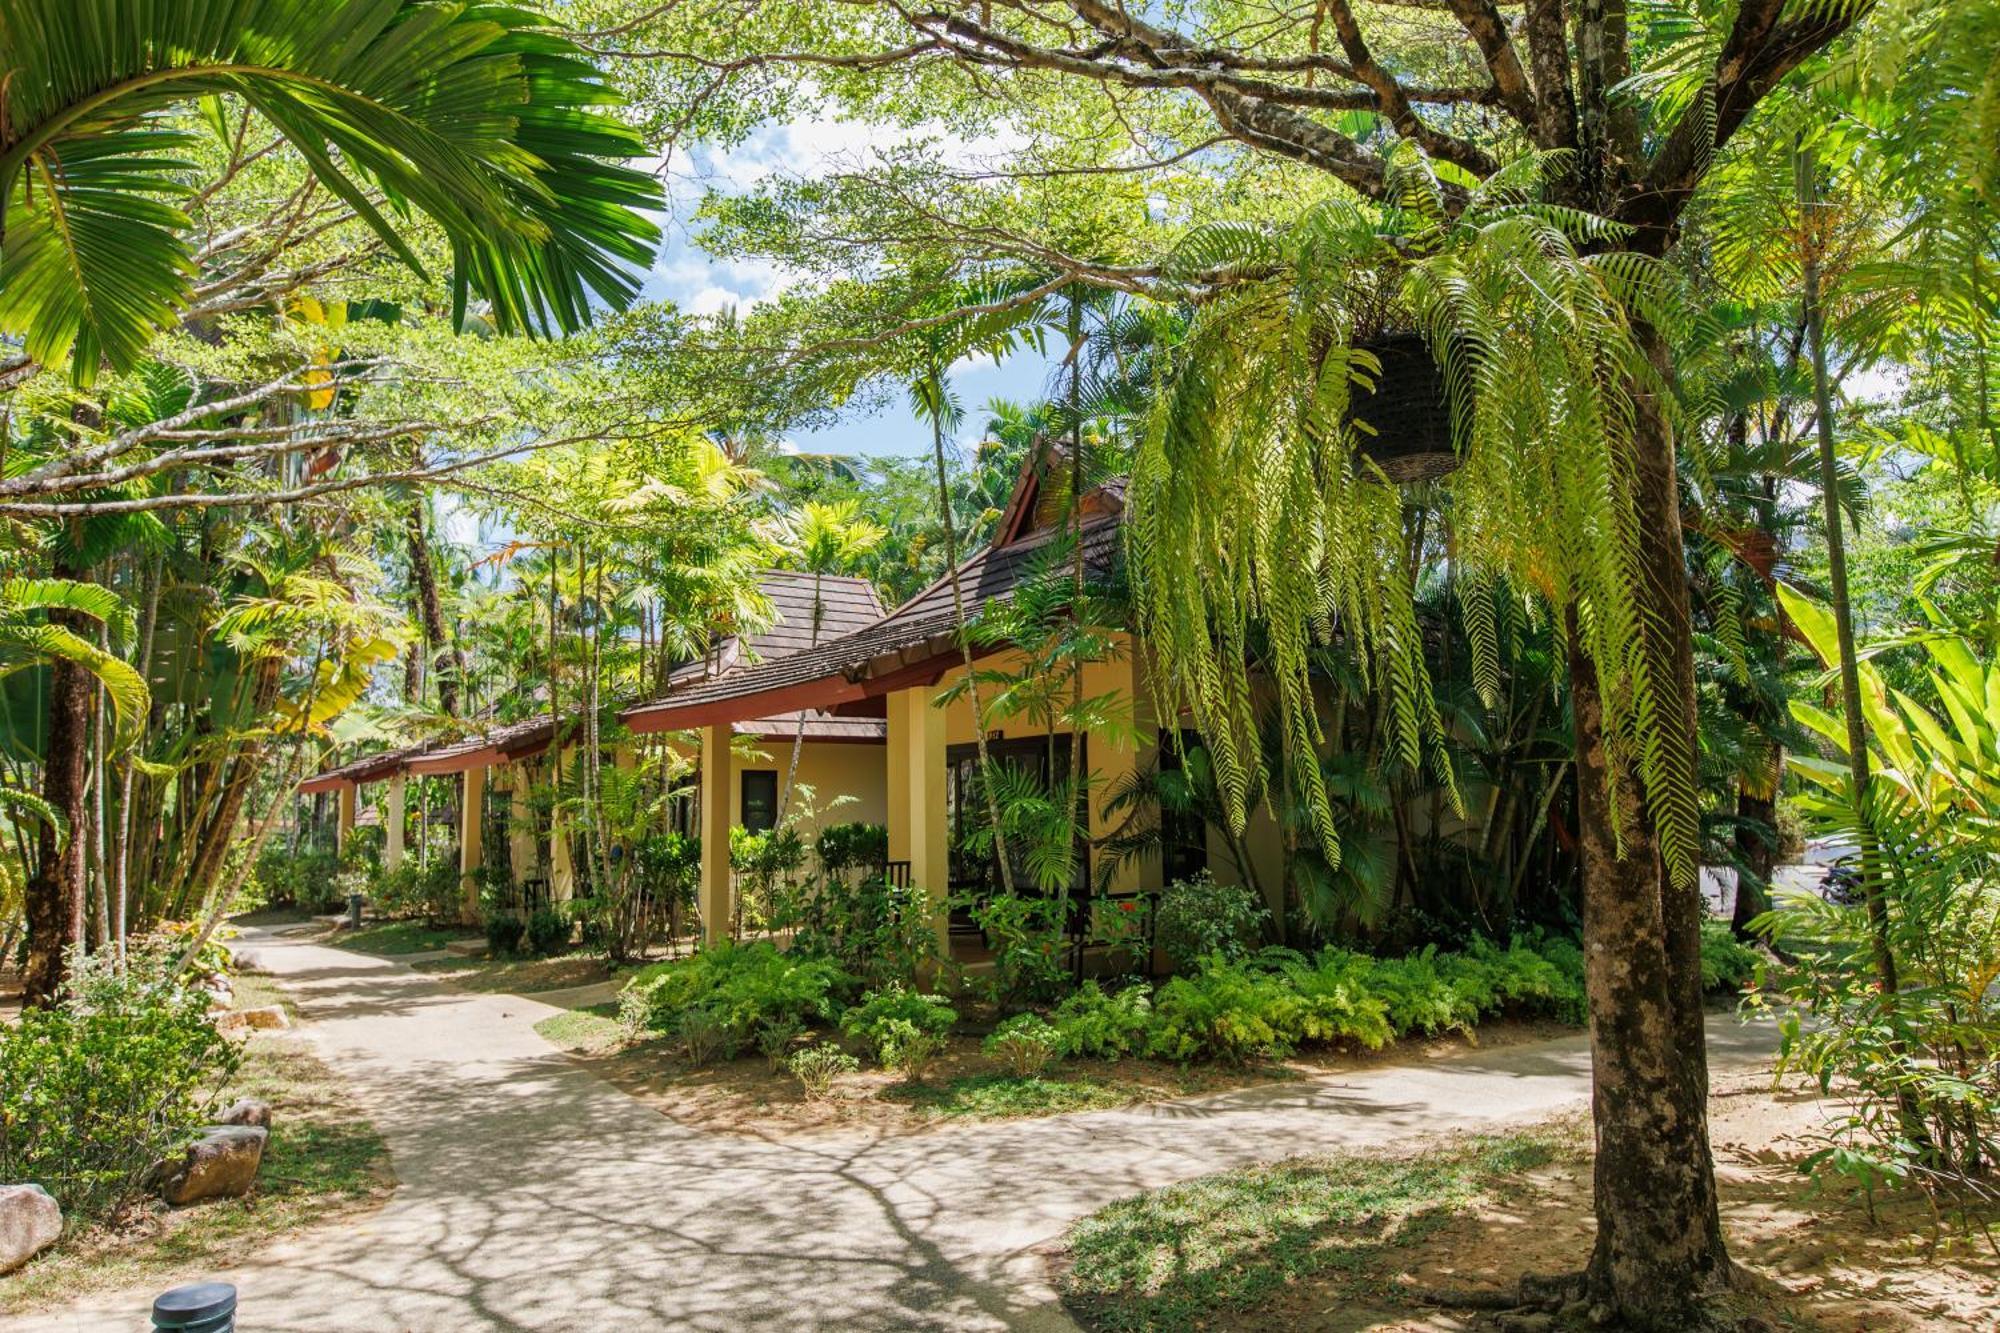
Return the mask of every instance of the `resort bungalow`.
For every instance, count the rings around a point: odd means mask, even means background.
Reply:
[[[811,576],[772,572],[762,584],[777,613],[771,627],[676,671],[665,693],[619,714],[634,736],[694,736],[697,795],[684,814],[701,843],[698,907],[706,940],[726,932],[736,915],[730,832],[739,826],[756,831],[772,826],[793,736],[803,712],[806,734],[797,780],[835,820],[885,824],[891,882],[929,887],[939,897],[994,883],[997,861],[964,853],[967,832],[987,822],[973,798],[978,755],[972,705],[961,687],[968,670],[951,579],[942,579],[886,615],[864,579],[822,579],[820,624],[813,630]],[[1106,657],[1085,667],[1084,694],[1120,701],[1118,727],[1076,737],[1023,717],[988,717],[986,743],[993,760],[1048,778],[1051,766],[1067,771],[1073,743],[1081,770],[1091,775],[1076,883],[1114,899],[1157,890],[1163,883],[1213,866],[1219,881],[1232,879],[1237,857],[1247,857],[1262,884],[1279,884],[1282,851],[1276,826],[1260,811],[1231,855],[1220,855],[1219,834],[1196,820],[1161,819],[1155,855],[1091,865],[1125,818],[1110,808],[1123,780],[1154,765],[1177,763],[1173,732],[1152,717],[1144,646],[1120,631]],[[560,829],[530,832],[528,794],[555,732],[547,715],[459,742],[370,757],[316,776],[302,790],[340,793],[342,828],[351,828],[357,786],[389,782],[388,826],[397,831],[406,776],[461,774],[459,855],[467,881],[467,917],[477,908],[471,878],[486,857],[509,854],[516,883],[545,878],[558,902],[575,892],[574,858]],[[1045,451],[1025,466],[989,546],[961,563],[958,580],[967,616],[1019,592],[1074,521],[1059,488],[1043,484],[1054,454]],[[1125,505],[1123,480],[1112,480],[1082,495],[1080,540],[1087,577],[1104,580],[1120,560]],[[977,931],[941,910],[933,923],[944,949],[962,954],[977,951]],[[976,643],[973,657],[981,674],[1018,672],[1024,659],[1013,649]],[[509,837],[499,838],[489,825],[499,790],[508,792]],[[400,839],[391,836],[386,856],[400,856]]]

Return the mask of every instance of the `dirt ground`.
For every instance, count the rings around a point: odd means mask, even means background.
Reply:
[[[911,1096],[900,1076],[871,1066],[838,1079],[829,1100],[808,1102],[790,1073],[772,1071],[764,1057],[753,1054],[705,1067],[691,1067],[664,1042],[652,1041],[609,1052],[572,1051],[572,1057],[677,1122],[703,1130],[778,1138],[857,1129],[884,1135],[922,1133],[955,1118],[978,1117],[976,1109],[954,1115],[938,1109],[936,1096]],[[1048,1105],[1042,1114],[1136,1104],[1396,1063],[1442,1058],[1464,1050],[1474,1039],[1457,1035],[1407,1040],[1378,1051],[1312,1051],[1289,1060],[1237,1067],[1194,1065],[1185,1067],[1148,1060],[1065,1061],[1050,1073],[1049,1080],[1088,1085],[1075,1091],[1076,1102]],[[925,1081],[932,1092],[948,1091],[955,1081],[1003,1072],[999,1064],[981,1052],[978,1038],[956,1037]],[[1490,1049],[1571,1034],[1575,1030],[1549,1023],[1497,1022],[1481,1027],[1475,1043]]]
[[[1772,1328],[1841,1333],[1892,1333],[2000,1329],[2000,1258],[1980,1231],[1934,1230],[1929,1205],[1915,1192],[1877,1198],[1872,1221],[1866,1200],[1842,1178],[1805,1178],[1796,1165],[1812,1150],[1806,1140],[1825,1115],[1820,1100],[1801,1091],[1773,1092],[1767,1078],[1742,1076],[1719,1080],[1711,1102],[1711,1128],[1730,1252],[1746,1278],[1739,1308]],[[1411,1310],[1416,1291],[1512,1291],[1523,1274],[1554,1274],[1581,1268],[1594,1237],[1586,1122],[1570,1125],[1576,1152],[1497,1191],[1482,1207],[1452,1219],[1371,1275],[1330,1275],[1298,1283],[1278,1302],[1249,1316],[1231,1315],[1229,1327],[1257,1333],[1298,1330],[1314,1333],[1440,1333],[1521,1327],[1503,1315]]]

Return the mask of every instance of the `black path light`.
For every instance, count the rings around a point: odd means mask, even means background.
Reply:
[[[177,1333],[234,1333],[237,1302],[236,1288],[228,1283],[208,1282],[177,1287],[160,1295],[152,1305],[152,1327],[156,1330],[173,1330]]]

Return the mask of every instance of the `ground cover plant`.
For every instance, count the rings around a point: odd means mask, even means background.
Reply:
[[[1496,1179],[1550,1162],[1563,1147],[1557,1135],[1531,1132],[1430,1144],[1422,1154],[1342,1154],[1300,1159],[1192,1180],[1103,1208],[1071,1228],[1065,1239],[1064,1303],[1088,1328],[1108,1330],[1181,1330],[1220,1326],[1234,1314],[1255,1309],[1287,1286],[1331,1269],[1358,1268],[1393,1247],[1411,1242],[1473,1203]]]

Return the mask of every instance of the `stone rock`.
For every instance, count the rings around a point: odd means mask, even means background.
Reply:
[[[41,1186],[33,1184],[0,1186],[0,1273],[12,1272],[59,1238],[63,1226],[60,1206]]]
[[[1555,1326],[1554,1315],[1544,1312],[1504,1314],[1499,1317],[1499,1327],[1507,1333],[1549,1333]]]
[[[179,1206],[210,1198],[242,1196],[250,1187],[258,1171],[269,1134],[266,1128],[248,1125],[222,1125],[209,1128],[177,1158],[170,1158],[155,1167],[153,1177],[158,1195],[170,1205]]]
[[[272,1107],[268,1101],[252,1098],[244,1098],[234,1103],[219,1115],[215,1123],[222,1126],[254,1126],[268,1129],[271,1122]]]
[[[258,1008],[234,1011],[222,1015],[217,1021],[217,1030],[226,1034],[244,1033],[254,1029],[279,1030],[290,1028],[290,1023],[283,1009],[277,1005]]]

